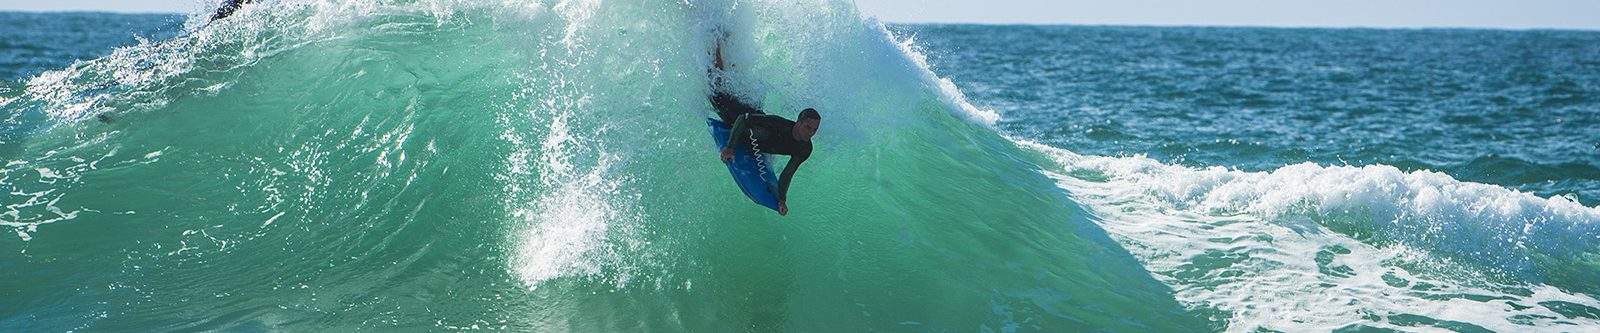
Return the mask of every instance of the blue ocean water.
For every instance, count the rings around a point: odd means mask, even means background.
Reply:
[[[1435,170],[1462,180],[1506,186],[1544,196],[1571,196],[1589,206],[1600,204],[1600,31],[1563,31],[1318,29],[1053,26],[916,25],[897,28],[915,37],[937,72],[948,76],[976,103],[1003,113],[1002,129],[1080,153],[1107,155],[1143,154],[1159,160],[1194,166],[1223,166],[1258,172],[1300,162],[1340,165],[1392,165],[1404,170]]]
[[[0,110],[0,229],[0,331],[454,331],[1182,331],[1588,331],[1600,326],[1600,232],[1596,32],[1550,31],[883,25],[843,1],[727,2],[283,1],[253,4],[227,20],[205,25],[205,15],[0,14]],[[734,93],[780,116],[813,106],[825,115],[815,154],[795,179],[787,218],[747,202],[717,160],[705,128],[709,44],[726,41]]]
[[[0,39],[0,81],[17,81],[36,75],[46,70],[62,68],[77,60],[87,60],[107,54],[115,47],[137,43],[137,38],[156,40],[171,38],[181,31],[185,17],[181,15],[162,14],[54,13],[0,12],[0,31],[5,31],[4,39]]]

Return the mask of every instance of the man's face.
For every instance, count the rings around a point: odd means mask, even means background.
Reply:
[[[809,141],[816,132],[820,124],[820,120],[808,118],[797,122],[794,129],[797,137],[803,140]]]

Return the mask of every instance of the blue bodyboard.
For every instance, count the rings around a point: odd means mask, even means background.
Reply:
[[[733,161],[725,163],[734,181],[744,193],[748,197],[757,204],[767,207],[776,211],[779,207],[776,194],[777,182],[776,177],[772,170],[770,157],[764,154],[757,154],[748,149],[735,149]],[[728,125],[716,119],[707,118],[707,122],[713,139],[719,151],[725,147],[729,139],[731,130]]]

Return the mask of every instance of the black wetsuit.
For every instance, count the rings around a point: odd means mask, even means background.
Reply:
[[[245,4],[254,2],[254,0],[224,0],[221,6],[217,10],[212,17],[212,21],[219,20],[227,17],[231,15],[243,5]]]
[[[736,97],[717,90],[711,98],[711,103],[717,111],[721,120],[732,128],[727,146],[736,149],[749,148],[758,153],[769,154],[786,155],[790,157],[780,176],[777,197],[780,203],[786,201],[786,193],[795,171],[808,158],[812,151],[812,142],[795,139],[792,132],[796,122],[778,116],[765,114],[761,110],[738,101]]]

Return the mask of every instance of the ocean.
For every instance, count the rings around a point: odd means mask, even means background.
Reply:
[[[1600,330],[1600,32],[1443,29],[1352,29],[884,24],[842,1],[746,2],[560,2],[309,0],[256,4],[210,25],[204,15],[0,14],[0,230],[0,331],[706,331],[1259,332],[1343,331],[1574,332]],[[743,99],[787,118],[810,106],[824,116],[815,151],[793,181],[787,217],[748,202],[719,163],[707,129],[709,48],[718,37],[726,39],[730,86]]]

